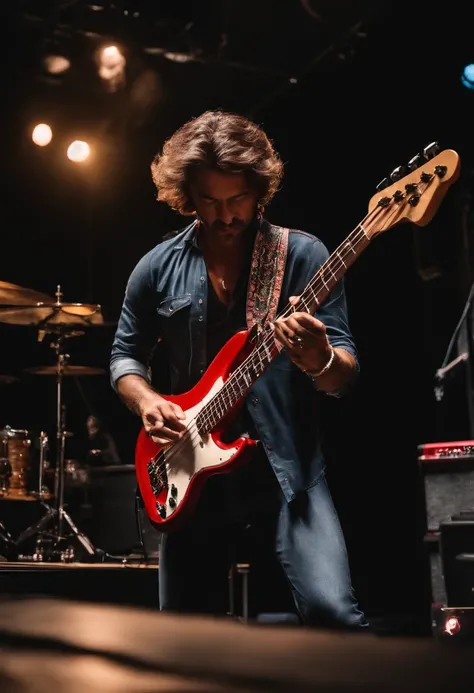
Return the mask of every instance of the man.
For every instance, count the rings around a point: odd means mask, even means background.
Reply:
[[[326,394],[340,396],[352,386],[358,370],[357,354],[348,325],[343,283],[339,283],[314,316],[300,311],[273,321],[275,339],[284,348],[250,389],[243,412],[229,433],[229,441],[244,433],[259,441],[257,457],[239,471],[209,478],[192,519],[182,529],[163,534],[160,553],[160,609],[172,611],[218,613],[226,612],[225,582],[229,561],[236,557],[243,530],[253,527],[263,552],[270,547],[290,587],[303,624],[335,628],[364,629],[367,624],[353,594],[344,539],[325,479],[318,424],[320,399]],[[141,417],[145,429],[158,445],[177,441],[184,435],[183,410],[161,397],[151,382],[150,359],[158,340],[162,354],[159,366],[167,370],[172,395],[186,392],[197,383],[216,354],[234,333],[247,327],[246,312],[257,234],[269,234],[272,227],[263,217],[263,210],[280,186],[283,164],[264,131],[246,118],[220,111],[209,111],[183,125],[166,143],[151,165],[159,199],[183,215],[193,216],[193,222],[178,234],[157,245],[138,262],[129,279],[111,356],[111,383],[127,406]],[[298,297],[329,254],[323,244],[313,236],[299,231],[288,233],[287,252],[278,310]]]

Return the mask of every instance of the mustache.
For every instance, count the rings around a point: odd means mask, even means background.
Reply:
[[[239,229],[243,228],[245,224],[243,220],[236,218],[235,217],[229,225],[219,220],[214,221],[211,228],[217,231],[224,230]]]

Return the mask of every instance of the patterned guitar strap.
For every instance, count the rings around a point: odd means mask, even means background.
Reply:
[[[254,242],[247,298],[246,317],[248,330],[256,324],[263,325],[274,320],[276,316],[282,287],[287,255],[289,229],[272,225],[264,222],[257,232]]]

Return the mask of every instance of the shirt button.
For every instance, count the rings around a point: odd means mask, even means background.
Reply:
[[[203,316],[201,316],[203,315],[199,316],[199,321],[202,322],[203,320]]]
[[[203,276],[200,277],[201,282],[204,282],[205,281],[205,277]]]
[[[204,373],[204,369],[200,369],[200,374],[202,375]]]
[[[203,303],[203,299],[199,299],[199,301],[198,301],[201,306]]]

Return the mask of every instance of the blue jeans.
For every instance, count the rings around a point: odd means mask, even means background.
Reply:
[[[253,586],[267,598],[279,570],[292,603],[304,625],[328,628],[366,630],[367,623],[354,595],[344,537],[328,487],[325,476],[290,503],[285,500],[272,473],[255,478],[244,471],[240,490],[229,492],[238,472],[226,477],[215,477],[209,480],[196,511],[185,527],[173,533],[162,535],[159,574],[160,610],[188,613],[226,614],[229,604],[227,582],[229,564],[236,562],[250,562],[250,594]],[[255,614],[268,610],[268,606],[256,603]]]

